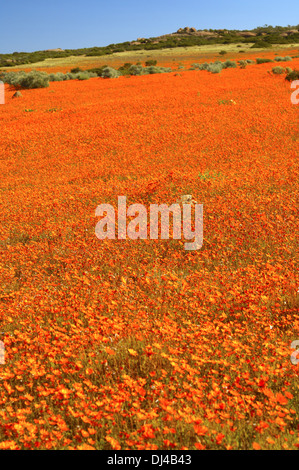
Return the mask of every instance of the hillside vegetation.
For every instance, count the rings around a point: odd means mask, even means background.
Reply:
[[[0,67],[13,67],[25,64],[30,64],[53,58],[66,58],[72,56],[105,56],[121,52],[129,51],[156,50],[168,48],[185,47],[216,44],[230,45],[231,44],[242,43],[246,44],[249,40],[252,48],[270,48],[274,45],[281,44],[290,44],[299,43],[299,25],[286,27],[265,25],[265,26],[245,31],[221,29],[198,30],[190,27],[181,28],[176,32],[152,38],[138,38],[136,40],[99,47],[95,47],[76,49],[66,49],[64,50],[59,48],[32,52],[15,52],[11,54],[0,54]]]

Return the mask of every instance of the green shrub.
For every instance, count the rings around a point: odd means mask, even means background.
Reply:
[[[282,74],[286,71],[285,70],[283,67],[277,66],[272,68],[272,72],[275,74]]]
[[[88,73],[86,72],[82,72],[75,74],[77,79],[80,80],[88,80],[90,77]]]
[[[118,70],[120,71],[124,71],[129,70],[129,68],[134,64],[130,63],[126,62],[128,63],[124,63],[121,67],[120,66]]]
[[[289,56],[284,57],[278,56],[274,59],[274,60],[278,62],[292,61],[291,60],[293,59]]]
[[[48,76],[45,72],[31,71],[33,72],[29,72],[27,76],[21,79],[19,83],[22,88],[34,89],[35,88],[44,88],[49,86],[49,80]]]
[[[80,73],[78,72],[83,72],[83,71],[80,67],[76,67],[70,70],[72,71],[69,71],[73,74]]]
[[[50,82],[55,81],[60,81],[73,80],[77,79],[80,80],[84,80],[99,76],[95,73],[86,71],[81,71],[83,72],[73,73],[69,73],[63,74],[65,73],[57,72],[56,74],[52,73],[48,75],[49,80]]]
[[[144,74],[151,74],[162,73],[162,69],[161,71],[160,68],[155,66],[147,66],[144,72],[146,73]]]
[[[253,48],[271,48],[272,46],[271,44],[265,41],[260,40],[256,42],[250,47]]]
[[[129,72],[130,74],[135,76],[136,75],[142,75],[144,74],[144,70],[142,66],[143,65],[139,65],[135,64],[137,65],[133,65],[129,68]]]
[[[50,73],[49,76],[49,80],[50,82],[55,81],[55,73]]]
[[[130,67],[134,64],[130,63],[125,63],[120,67],[119,66],[118,70],[121,74],[122,75],[130,75],[129,68],[130,70]]]
[[[1,75],[1,80],[5,83],[15,86],[18,86],[19,81],[21,78],[26,76],[26,73],[24,72],[6,72]]]
[[[209,66],[207,70],[212,73],[220,73],[223,67],[221,64],[217,63],[212,63],[210,64],[209,65]]]
[[[143,67],[140,65],[131,65],[128,71],[130,75],[144,75],[162,73],[169,73],[173,70],[171,68],[152,66]]]
[[[286,80],[290,81],[299,80],[299,70],[293,70],[293,71],[287,74],[285,78]]]
[[[238,62],[241,69],[245,69],[247,65],[248,65],[246,60],[241,60]]]
[[[107,65],[104,65],[98,68],[96,68],[88,69],[87,72],[90,73],[96,74],[99,77],[101,77],[104,69],[108,67]]]
[[[206,62],[206,63],[201,64],[197,63],[191,64],[191,70],[207,70],[210,64]]]
[[[58,72],[55,74],[54,81],[62,81],[66,80],[66,78],[65,74],[61,73],[62,72]]]
[[[118,78],[120,76],[120,72],[115,69],[111,67],[108,66],[103,69],[101,77],[104,78]]]
[[[151,59],[149,61],[148,59],[145,63],[145,66],[156,66],[157,64],[157,60]]]
[[[236,62],[229,60],[225,61],[224,63],[220,61],[217,60],[217,61],[209,63],[202,63],[204,64],[194,63],[192,64],[190,70],[206,70],[212,73],[220,73],[222,69],[231,68],[236,68],[237,66]]]
[[[227,54],[227,51],[225,50],[221,50],[219,53],[219,55],[223,55]]]
[[[76,74],[74,74],[69,72],[65,74],[65,80],[75,80],[76,78]]]
[[[236,62],[229,60],[228,60],[224,62],[223,67],[224,68],[236,68],[237,66]]]
[[[49,76],[46,72],[32,71],[28,73],[21,71],[23,72],[12,72],[5,74],[4,78],[5,82],[16,87],[31,89],[36,88],[44,88],[49,86]]]
[[[147,74],[165,73],[169,73],[173,70],[170,68],[160,67],[150,66],[149,66],[144,69],[144,73]]]
[[[256,58],[256,62],[257,64],[261,64],[266,63],[273,62],[273,60],[265,58]]]

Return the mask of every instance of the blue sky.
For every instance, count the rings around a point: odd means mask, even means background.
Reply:
[[[216,29],[220,28],[235,29],[249,29],[266,24],[274,26],[278,25],[283,26],[299,24],[299,0],[290,0],[286,3],[279,0],[230,0],[226,1],[218,0],[109,0],[52,0],[48,2],[41,0],[14,0],[14,3],[6,2],[0,5],[1,30],[0,39],[0,53],[25,52],[55,48],[72,49],[84,47],[103,46],[113,43],[135,40],[139,37],[152,37],[176,31],[178,28],[187,26],[199,29]]]

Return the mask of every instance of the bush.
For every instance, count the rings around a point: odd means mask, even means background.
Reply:
[[[272,72],[275,74],[282,74],[286,71],[285,70],[283,67],[277,66],[272,68]]]
[[[273,60],[265,58],[257,58],[256,61],[257,64],[261,64],[266,63],[273,62]]]
[[[224,68],[236,68],[237,66],[236,62],[229,60],[228,60],[224,62],[223,67]]]
[[[144,72],[146,73],[144,74],[151,74],[162,73],[162,71],[159,67],[151,66],[147,66]]]
[[[144,74],[144,70],[142,66],[143,65],[139,65],[135,64],[137,65],[132,65],[129,69],[129,73],[132,75],[136,76],[137,75],[142,75]]]
[[[293,70],[293,71],[287,74],[285,78],[286,80],[290,81],[299,80],[299,70]]]
[[[77,74],[75,74],[77,79],[80,80],[88,80],[90,77],[88,73],[86,72],[81,72]]]
[[[14,72],[6,73],[4,77],[4,82],[17,87],[30,89],[37,88],[44,88],[49,86],[49,75],[44,72],[34,71],[28,73],[21,71],[23,72]]]
[[[73,74],[80,73],[78,72],[83,72],[83,71],[80,67],[76,67],[70,70],[72,71],[69,71]]]
[[[140,65],[131,65],[128,71],[130,75],[144,75],[160,73],[169,73],[173,70],[171,68],[152,66],[143,67]]]
[[[245,69],[247,65],[248,65],[246,60],[241,60],[237,63],[239,63],[240,68]]]
[[[69,72],[65,74],[65,80],[75,80],[76,78],[76,74],[74,74]]]
[[[144,69],[144,73],[147,74],[165,73],[168,73],[172,71],[171,68],[160,67],[150,66],[149,66]]]
[[[157,64],[157,60],[151,59],[145,62],[145,66],[156,66]]]
[[[271,44],[265,41],[258,41],[254,43],[251,47],[252,48],[271,48],[272,46]]]
[[[134,64],[130,63],[125,63],[120,67],[119,66],[118,70],[121,74],[122,75],[130,75],[129,68],[130,70],[130,67]]]
[[[293,59],[289,56],[283,57],[277,56],[274,60],[278,62],[292,61],[291,60]]]
[[[101,77],[104,78],[118,78],[120,76],[120,72],[119,72],[115,69],[111,67],[108,66],[103,69]]]
[[[32,71],[27,74],[27,76],[23,78],[19,81],[19,85],[23,88],[33,89],[36,88],[44,88],[49,86],[49,79],[48,75],[44,72]]]
[[[50,82],[55,81],[60,81],[73,80],[77,79],[80,80],[84,80],[98,76],[96,73],[87,71],[81,71],[83,72],[75,73],[68,73],[64,74],[60,72],[55,73],[57,74],[52,73],[48,75],[49,80]]]
[[[221,50],[219,53],[219,55],[223,55],[227,54],[227,51],[225,50]]]
[[[65,74],[61,72],[58,72],[55,74],[54,81],[59,82],[63,82],[61,81],[66,80],[66,78]]]
[[[1,80],[5,83],[15,86],[18,86],[19,82],[19,81],[21,78],[26,76],[26,73],[24,72],[9,72],[1,75]]]
[[[199,64],[197,63],[191,64],[191,69],[189,70],[208,70],[208,68],[210,64],[206,62],[207,63]]]
[[[96,74],[96,76],[101,77],[104,69],[108,67],[109,66],[105,65],[104,66],[97,68],[88,69],[87,72],[89,73]]]
[[[129,62],[125,63],[120,67],[119,68],[118,70],[120,71],[124,71],[129,69],[133,64],[131,63],[127,63]]]
[[[58,78],[57,78],[55,73],[50,73],[49,76],[49,81],[51,82],[55,81],[59,81]]]
[[[213,63],[202,63],[204,64],[194,63],[192,64],[190,70],[206,70],[212,73],[220,73],[222,69],[231,68],[236,68],[237,66],[236,62],[229,60],[225,61],[224,63],[218,60]]]
[[[212,73],[220,73],[223,67],[221,64],[217,63],[211,63],[213,64],[209,64],[209,66],[207,70]]]
[[[60,72],[55,73],[57,74],[50,74],[49,77],[49,81],[62,81],[66,80],[66,75]]]

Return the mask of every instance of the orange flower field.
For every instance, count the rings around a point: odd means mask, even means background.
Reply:
[[[5,84],[5,104],[0,106],[0,195],[1,213],[0,236],[0,338],[5,348],[5,363],[0,364],[0,449],[194,450],[299,449],[298,361],[291,361],[291,343],[299,339],[298,212],[298,106],[291,103],[291,86],[282,75],[269,74],[273,63],[223,70],[219,75],[203,71],[186,71],[111,79],[94,78],[83,81],[51,82],[49,88],[22,90],[22,98],[12,99],[15,90]],[[97,205],[107,202],[117,208],[118,195],[126,195],[128,204],[171,204],[187,193],[203,206],[204,241],[201,250],[185,251],[183,239],[155,240],[99,240],[95,234]],[[292,60],[292,68],[299,68],[299,58]]]

